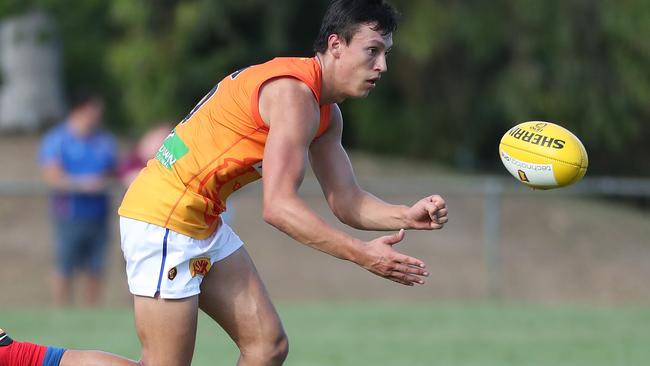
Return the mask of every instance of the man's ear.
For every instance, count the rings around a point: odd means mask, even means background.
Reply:
[[[335,58],[340,58],[341,48],[345,43],[345,41],[337,34],[330,34],[328,37],[328,49]]]

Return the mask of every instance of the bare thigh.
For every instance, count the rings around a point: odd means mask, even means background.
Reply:
[[[231,255],[223,260],[215,263],[201,285],[201,293],[199,297],[199,307],[211,317],[225,330],[238,346],[244,357],[247,351],[255,352],[255,348],[265,347],[265,345],[272,346],[274,342],[286,342],[284,331],[278,314],[272,303],[261,279],[250,257],[243,246]]]
[[[198,309],[198,295],[184,299],[174,300],[134,296],[135,322],[138,336],[142,345],[142,356],[141,361],[143,365],[168,366],[190,366],[195,343]]]
[[[177,300],[171,300],[134,296],[134,302],[136,326],[138,335],[142,344],[142,357],[140,362],[132,361],[119,356],[97,351],[67,350],[63,355],[60,365],[65,366],[147,366],[151,365],[160,366],[187,366],[191,364],[194,347],[198,308],[198,296]]]

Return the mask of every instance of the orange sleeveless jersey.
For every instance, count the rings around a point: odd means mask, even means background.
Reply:
[[[164,141],[155,158],[150,160],[130,186],[118,211],[119,215],[158,225],[197,239],[205,239],[213,233],[220,223],[219,215],[226,209],[226,200],[231,193],[261,177],[261,165],[268,130],[259,113],[258,102],[260,86],[268,80],[279,77],[294,77],[309,86],[320,105],[321,71],[318,61],[314,58],[276,58],[268,62],[240,70],[226,77],[210,91]],[[331,105],[322,105],[318,137],[325,131],[329,123]]]

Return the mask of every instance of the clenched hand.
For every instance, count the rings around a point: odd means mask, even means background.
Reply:
[[[438,195],[433,195],[421,199],[408,209],[406,213],[406,222],[409,228],[423,230],[431,230],[443,228],[444,224],[448,222],[448,210],[445,201]]]

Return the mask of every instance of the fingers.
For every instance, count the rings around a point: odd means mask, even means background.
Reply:
[[[398,233],[381,237],[370,242],[366,247],[369,252],[368,260],[361,265],[371,272],[377,275],[398,283],[409,286],[416,284],[424,284],[422,277],[427,277],[429,274],[424,263],[419,259],[405,255],[394,250],[391,246],[403,240],[405,236],[405,232],[402,228]]]
[[[425,282],[421,277],[428,277],[429,273],[425,268],[425,266],[423,262],[414,258],[403,255],[400,255],[395,257],[387,267],[383,277],[404,285],[412,286],[415,284],[424,284]]]
[[[412,286],[415,284],[420,284],[420,285],[424,284],[424,280],[423,280],[419,277],[403,273],[403,272],[394,271],[390,273],[390,274],[387,278],[396,282],[407,285]]]
[[[442,228],[444,224],[448,222],[448,210],[446,206],[446,202],[439,195],[429,196],[429,201],[430,205],[428,207],[429,213],[431,220],[431,227],[434,229],[438,229]]]
[[[429,274],[424,268],[412,266],[405,265],[401,264],[398,264],[394,266],[393,272],[398,272],[408,274],[412,274],[420,276],[428,276]]]
[[[433,203],[438,209],[442,209],[446,207],[446,204],[444,200],[441,196],[437,195],[434,195],[429,197],[429,202]]]
[[[412,257],[402,254],[398,254],[393,258],[394,262],[421,268],[425,268],[426,267],[425,263],[420,260],[416,258]]]
[[[438,216],[438,212],[439,208],[432,202],[424,202],[424,207],[428,214],[432,222],[437,222]]]
[[[448,212],[447,208],[440,209],[432,203],[428,202],[429,203],[425,203],[425,208],[429,216],[430,221],[427,224],[433,229],[441,229],[448,221],[447,212]]]
[[[388,279],[394,282],[404,285],[408,286],[412,286],[415,284],[407,282],[399,279],[398,278],[386,277]]]
[[[430,227],[433,229],[438,229],[442,228],[444,224],[448,222],[448,217],[447,219],[448,211],[445,201],[438,195],[434,195],[421,200],[422,204],[428,215],[430,220]]]

